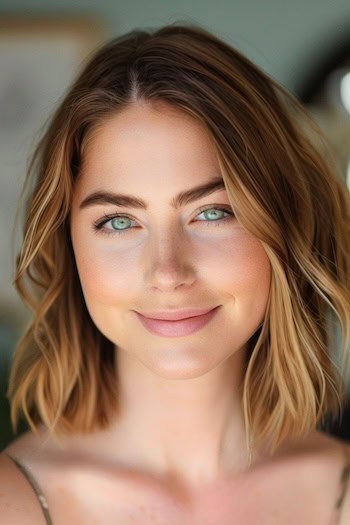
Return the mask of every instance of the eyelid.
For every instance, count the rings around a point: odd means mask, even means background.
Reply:
[[[94,224],[100,224],[105,218],[107,223],[107,221],[117,217],[127,217],[131,219],[137,221],[137,219],[133,215],[126,211],[121,211],[117,210],[116,212],[108,213],[104,214],[101,218],[95,221],[94,220]],[[234,215],[234,211],[230,204],[215,203],[213,204],[205,205],[201,206],[198,210],[194,212],[194,216],[195,216],[205,211],[212,209],[223,209],[230,212]]]
[[[106,214],[98,220],[93,222],[93,228],[95,232],[99,233],[103,233],[108,235],[119,234],[130,231],[135,229],[135,227],[128,228],[124,230],[115,230],[115,231],[104,228],[104,225],[115,218],[125,217],[133,221],[138,222],[130,213],[119,211],[115,213]],[[230,216],[216,221],[210,221],[206,220],[202,221],[194,221],[196,222],[200,222],[219,225],[229,219],[232,219],[236,216],[230,204],[209,204],[201,206],[195,213],[195,217],[200,214],[206,211],[213,209],[222,210],[230,214]]]

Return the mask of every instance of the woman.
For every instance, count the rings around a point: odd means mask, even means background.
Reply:
[[[136,30],[110,41],[92,57],[58,108],[34,156],[27,178],[24,238],[17,264],[16,287],[35,315],[15,352],[9,385],[13,427],[23,415],[31,430],[12,442],[1,455],[2,523],[19,523],[143,524],[313,524],[348,523],[350,519],[350,489],[348,485],[349,446],[319,431],[326,417],[339,416],[345,396],[349,349],[350,305],[349,196],[344,183],[329,167],[301,130],[300,117],[307,118],[296,101],[237,51],[198,26],[170,25],[151,32]]]

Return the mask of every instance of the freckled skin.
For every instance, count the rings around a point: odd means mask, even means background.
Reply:
[[[203,128],[191,118],[173,109],[157,110],[141,104],[128,108],[109,119],[91,141],[85,160],[83,174],[77,185],[72,211],[72,241],[84,295],[91,317],[99,329],[118,346],[134,356],[157,375],[170,378],[185,378],[196,377],[209,371],[242,347],[260,324],[264,316],[269,291],[271,274],[269,260],[260,242],[235,220],[210,225],[203,215],[198,216],[200,205],[230,205],[225,189],[220,190],[177,211],[170,207],[170,200],[178,192],[206,182],[220,173],[211,140]],[[157,337],[145,330],[132,310],[143,312],[162,309],[195,307],[199,308],[214,307],[222,304],[219,314],[203,329],[189,336],[172,339]],[[112,204],[98,205],[79,211],[77,206],[87,194],[100,189],[130,194],[139,197],[149,203],[149,210],[129,209],[117,209]],[[92,223],[104,215],[118,213],[131,215],[138,227],[123,235],[93,234]],[[108,223],[109,230],[113,230],[113,225]]]
[[[83,172],[75,190],[71,219],[72,241],[82,288],[93,322],[115,345],[120,413],[107,429],[91,433],[61,436],[62,449],[45,432],[40,443],[32,433],[19,437],[8,452],[23,459],[45,492],[55,523],[113,524],[226,525],[241,523],[265,525],[326,523],[325,516],[330,516],[343,459],[339,444],[317,431],[296,443],[290,442],[272,459],[260,449],[251,468],[247,469],[247,452],[239,386],[245,344],[263,320],[269,295],[271,272],[269,260],[260,242],[235,220],[215,220],[200,212],[200,207],[215,208],[230,204],[225,190],[220,190],[178,210],[172,209],[169,202],[177,193],[206,182],[220,172],[210,139],[203,128],[188,116],[167,107],[158,112],[148,105],[137,104],[109,118],[88,143]],[[207,326],[188,336],[168,338],[149,333],[139,321],[133,310],[148,312],[152,310],[214,307],[220,305],[220,310]],[[101,190],[130,194],[147,201],[149,210],[120,208],[105,203],[79,210],[79,204],[92,192]],[[123,235],[95,233],[92,225],[104,215],[117,213],[131,216],[133,228]],[[120,223],[111,221],[104,226],[111,231]],[[64,491],[57,489],[63,479]]]

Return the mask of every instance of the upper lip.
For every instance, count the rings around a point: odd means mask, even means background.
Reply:
[[[197,316],[206,314],[212,310],[217,307],[211,307],[213,308],[201,309],[189,309],[174,311],[166,311],[148,312],[146,313],[136,312],[147,318],[155,319],[160,320],[172,320],[172,321],[184,319]]]

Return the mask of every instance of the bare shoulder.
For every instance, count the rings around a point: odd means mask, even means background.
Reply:
[[[8,525],[16,525],[20,523],[24,525],[37,525],[44,523],[40,506],[33,490],[14,463],[3,451],[0,455],[0,523],[5,523]]]
[[[20,523],[24,525],[35,525],[44,524],[45,520],[40,502],[31,484],[15,462],[17,460],[26,470],[36,482],[39,487],[45,487],[45,482],[38,467],[41,463],[45,463],[45,438],[46,434],[40,432],[36,435],[29,431],[18,437],[11,442],[6,447],[0,454],[0,523],[5,523],[9,525]]]
[[[31,474],[44,495],[52,519],[56,524],[73,523],[83,523],[89,525],[100,523],[105,525],[119,523],[146,523],[142,509],[150,507],[158,509],[163,500],[148,480],[148,477],[118,463],[114,464],[99,451],[92,447],[89,439],[78,437],[62,440],[64,447],[58,447],[56,442],[36,437],[31,433],[27,433],[9,445],[4,452],[17,459]],[[11,505],[11,514],[0,511],[0,523],[28,525],[45,523],[41,509],[32,488],[20,471],[16,472],[16,466],[11,466],[11,459],[1,454],[1,460],[14,478],[11,494],[7,488],[5,492],[6,499],[4,507]],[[21,514],[18,509],[13,509],[19,492],[21,496],[25,490],[32,507],[22,505]],[[170,508],[169,504],[162,505],[165,522],[170,512],[175,513],[176,505]],[[166,523],[185,523],[182,518],[170,521]],[[1,474],[4,483],[8,472]],[[29,514],[33,517],[32,521],[25,520]],[[141,514],[134,519],[131,514]],[[37,508],[33,511],[36,504]]]
[[[298,442],[295,449],[291,448],[286,454],[287,462],[281,461],[282,465],[287,466],[287,472],[294,485],[297,480],[296,494],[299,489],[308,493],[308,503],[314,518],[316,511],[311,509],[317,509],[320,515],[318,523],[324,523],[324,516],[330,516],[328,523],[343,525],[350,523],[350,444],[335,437],[315,431],[302,443]]]
[[[291,449],[291,457],[295,462],[297,468],[304,464],[306,470],[313,476],[321,475],[322,480],[322,473],[328,473],[327,480],[332,476],[340,482],[346,468],[350,461],[350,443],[346,442],[335,437],[315,430],[303,443],[299,442],[295,450]]]
[[[344,467],[341,472],[339,487],[339,495],[338,499],[336,503],[336,513],[338,513],[340,518],[339,525],[343,525],[350,523],[350,444],[348,443],[344,446],[345,458],[346,456]]]
[[[336,495],[334,502],[332,517],[334,521],[337,525],[344,525],[350,523],[350,443],[342,441],[332,437],[328,437],[329,448],[325,449],[329,451],[329,455],[325,454],[326,461],[329,461],[329,470],[332,474],[333,465],[335,469]],[[340,458],[338,462],[337,453],[339,454]]]

